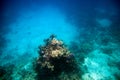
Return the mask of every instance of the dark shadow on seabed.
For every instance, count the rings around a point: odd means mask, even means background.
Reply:
[[[5,34],[9,33],[10,28],[8,26],[13,23],[17,21],[16,20],[18,15],[17,11],[18,13],[19,9],[15,9],[16,4],[15,6],[11,0],[0,0],[0,49],[1,53],[0,54],[2,54],[2,50],[1,52],[2,48],[4,48],[5,47],[7,42],[9,42],[9,40],[6,40],[4,36]]]
[[[110,29],[111,34],[116,40],[120,45],[120,1],[118,0],[112,0],[114,5],[117,10],[117,14],[114,16],[113,17],[113,23]]]

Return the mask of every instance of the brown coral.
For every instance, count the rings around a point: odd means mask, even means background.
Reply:
[[[36,70],[39,74],[43,73],[44,74],[45,72],[45,75],[47,74],[52,75],[50,74],[55,74],[55,75],[62,72],[63,71],[69,71],[73,70],[73,69],[75,65],[75,60],[73,54],[72,55],[68,49],[67,49],[63,43],[63,41],[57,39],[57,37],[56,39],[54,35],[51,35],[50,38],[46,39],[45,41],[45,45],[41,46],[39,46],[39,53],[40,55],[37,60],[37,65]],[[40,72],[43,71],[44,71],[44,72]]]

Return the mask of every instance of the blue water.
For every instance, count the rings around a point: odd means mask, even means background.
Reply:
[[[44,44],[44,39],[48,38],[51,34],[56,34],[57,38],[63,41],[74,55],[75,55],[75,59],[77,60],[80,71],[78,71],[78,73],[70,75],[64,75],[60,76],[60,80],[116,80],[120,80],[120,18],[119,1],[115,0],[1,0],[0,3],[0,59],[0,73],[4,74],[3,76],[0,74],[0,80],[2,80],[4,76],[5,80],[36,80],[35,78],[36,74],[34,70],[33,69],[33,62],[38,56],[38,46]],[[80,75],[76,74],[80,73]]]

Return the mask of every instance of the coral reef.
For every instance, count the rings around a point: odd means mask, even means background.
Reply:
[[[52,75],[52,77],[55,76],[53,77],[60,75],[62,72],[67,73],[73,72],[77,70],[74,69],[77,69],[77,65],[73,54],[68,50],[63,42],[63,41],[57,39],[55,35],[51,35],[48,39],[44,40],[45,42],[46,43],[42,46],[39,46],[39,57],[38,57],[35,65],[36,65],[35,69],[38,74],[38,77],[41,79],[48,80],[47,77],[50,78]]]
[[[0,80],[12,80],[12,76],[11,75],[13,72],[14,65],[12,64],[4,66],[0,66]]]

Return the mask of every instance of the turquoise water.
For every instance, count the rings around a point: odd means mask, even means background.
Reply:
[[[119,1],[115,0],[84,0],[86,1],[78,0],[4,0],[6,1],[1,1],[0,10],[1,14],[0,15],[0,51],[0,80],[36,80],[36,74],[38,74],[34,71],[34,67],[33,63],[38,56],[38,46],[44,44],[44,39],[48,38],[51,34],[55,34],[56,35],[58,39],[62,40],[68,48],[74,55],[79,68],[79,69],[80,70],[75,73],[69,74],[64,74],[64,73],[59,76],[59,78],[50,78],[53,80],[58,80],[56,79],[63,80],[120,80],[120,18]]]

